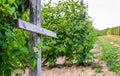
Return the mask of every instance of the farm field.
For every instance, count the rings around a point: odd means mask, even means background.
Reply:
[[[47,0],[48,2],[44,1],[46,2],[40,3],[43,1],[39,0],[0,0],[0,56],[0,76],[120,76],[120,27],[118,23],[118,26],[102,28],[96,28],[94,25],[94,19],[90,16],[88,11],[89,7],[87,3],[84,3],[84,0],[60,0],[56,3],[54,3],[54,0]]]
[[[120,37],[118,36],[108,35],[110,36],[104,36],[98,37],[98,41],[94,44],[94,48],[91,51],[93,52],[93,56],[94,60],[93,64],[89,66],[77,66],[73,65],[70,67],[66,67],[63,65],[64,61],[64,57],[63,59],[62,57],[57,59],[57,64],[60,64],[56,67],[52,68],[48,68],[44,66],[42,72],[42,76],[119,76],[120,70],[119,71],[120,67],[120,64],[119,66],[120,60],[119,62],[120,56],[120,55],[116,55],[119,54],[120,54],[120,51],[119,46],[120,48],[119,44],[120,46],[119,40],[120,42]],[[112,56],[117,56],[116,58]],[[107,53],[105,52],[108,51]],[[118,61],[115,60],[117,59]],[[112,50],[112,54],[111,52]]]

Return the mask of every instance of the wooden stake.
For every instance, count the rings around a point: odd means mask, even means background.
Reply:
[[[16,27],[29,31],[30,31],[29,47],[30,53],[31,55],[35,55],[33,54],[35,53],[33,47],[36,45],[34,44],[40,43],[40,34],[46,35],[49,36],[56,37],[56,33],[53,32],[49,30],[45,29],[41,27],[41,16],[40,18],[41,10],[40,12],[41,6],[41,0],[29,0],[30,6],[30,23],[27,22],[20,19],[18,19],[16,23]],[[34,70],[33,70],[29,68],[29,76],[41,76],[42,67],[41,66],[41,62],[42,64],[41,59],[41,47],[38,47],[38,51],[39,50],[37,54],[39,55],[39,58],[37,60],[37,65]]]
[[[31,23],[37,25],[35,26],[40,26],[41,24],[40,19],[41,21],[40,17],[40,13],[41,15],[40,10],[41,6],[40,8],[41,4],[41,0],[29,0],[30,2],[30,21]],[[40,57],[40,58],[37,59],[37,67],[36,65],[35,70],[30,69],[30,76],[41,76],[41,70],[42,72],[41,66],[41,48],[39,48],[38,54]],[[33,46],[34,47],[36,43],[40,43],[40,35],[39,37],[36,33],[30,32],[30,36],[29,47],[31,54],[34,54]]]

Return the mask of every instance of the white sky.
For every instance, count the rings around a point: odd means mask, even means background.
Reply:
[[[87,2],[88,4],[88,14],[92,17],[93,21],[93,24],[95,28],[100,29],[104,29],[108,27],[112,27],[119,26],[120,24],[120,0],[84,0],[86,4]]]
[[[99,30],[104,29],[109,27],[113,27],[118,26],[120,25],[120,0],[84,0],[84,2],[88,4],[88,14],[92,17],[93,21],[93,26],[97,29],[101,29]],[[58,0],[52,0],[56,2]],[[48,0],[45,1],[47,2]]]

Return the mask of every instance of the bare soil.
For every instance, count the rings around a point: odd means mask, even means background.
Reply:
[[[76,66],[74,65],[70,67],[67,67],[63,65],[64,61],[64,58],[61,57],[57,59],[57,64],[60,64],[58,66],[50,69],[51,68],[47,68],[45,65],[42,69],[42,76],[116,76],[118,75],[114,72],[109,71],[108,66],[107,68],[106,62],[100,60],[99,58],[102,54],[102,50],[100,46],[99,47],[98,42],[96,42],[93,49],[91,50],[94,54],[95,62],[92,66]],[[94,68],[96,64],[97,66],[98,64],[98,68]]]
[[[111,39],[115,41],[110,42],[111,44],[115,46],[120,48],[120,42],[119,44],[115,42],[117,41],[120,41],[120,36],[114,35],[107,35],[106,37]]]

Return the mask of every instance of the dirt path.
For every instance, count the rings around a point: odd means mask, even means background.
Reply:
[[[93,66],[89,66],[85,67],[81,66],[77,67],[79,66],[74,66],[74,65],[71,67],[69,67],[61,66],[50,69],[46,68],[48,67],[43,67],[42,72],[42,76],[117,76],[116,73],[109,71],[107,65],[106,67],[106,63],[104,61],[100,61],[100,59],[99,58],[102,53],[102,50],[99,46],[97,41],[96,44],[95,44],[93,49],[91,50],[94,54],[95,62]],[[64,59],[62,58],[58,58],[58,62],[56,63],[61,64],[62,64]],[[98,67],[99,68],[94,68],[94,67]]]

